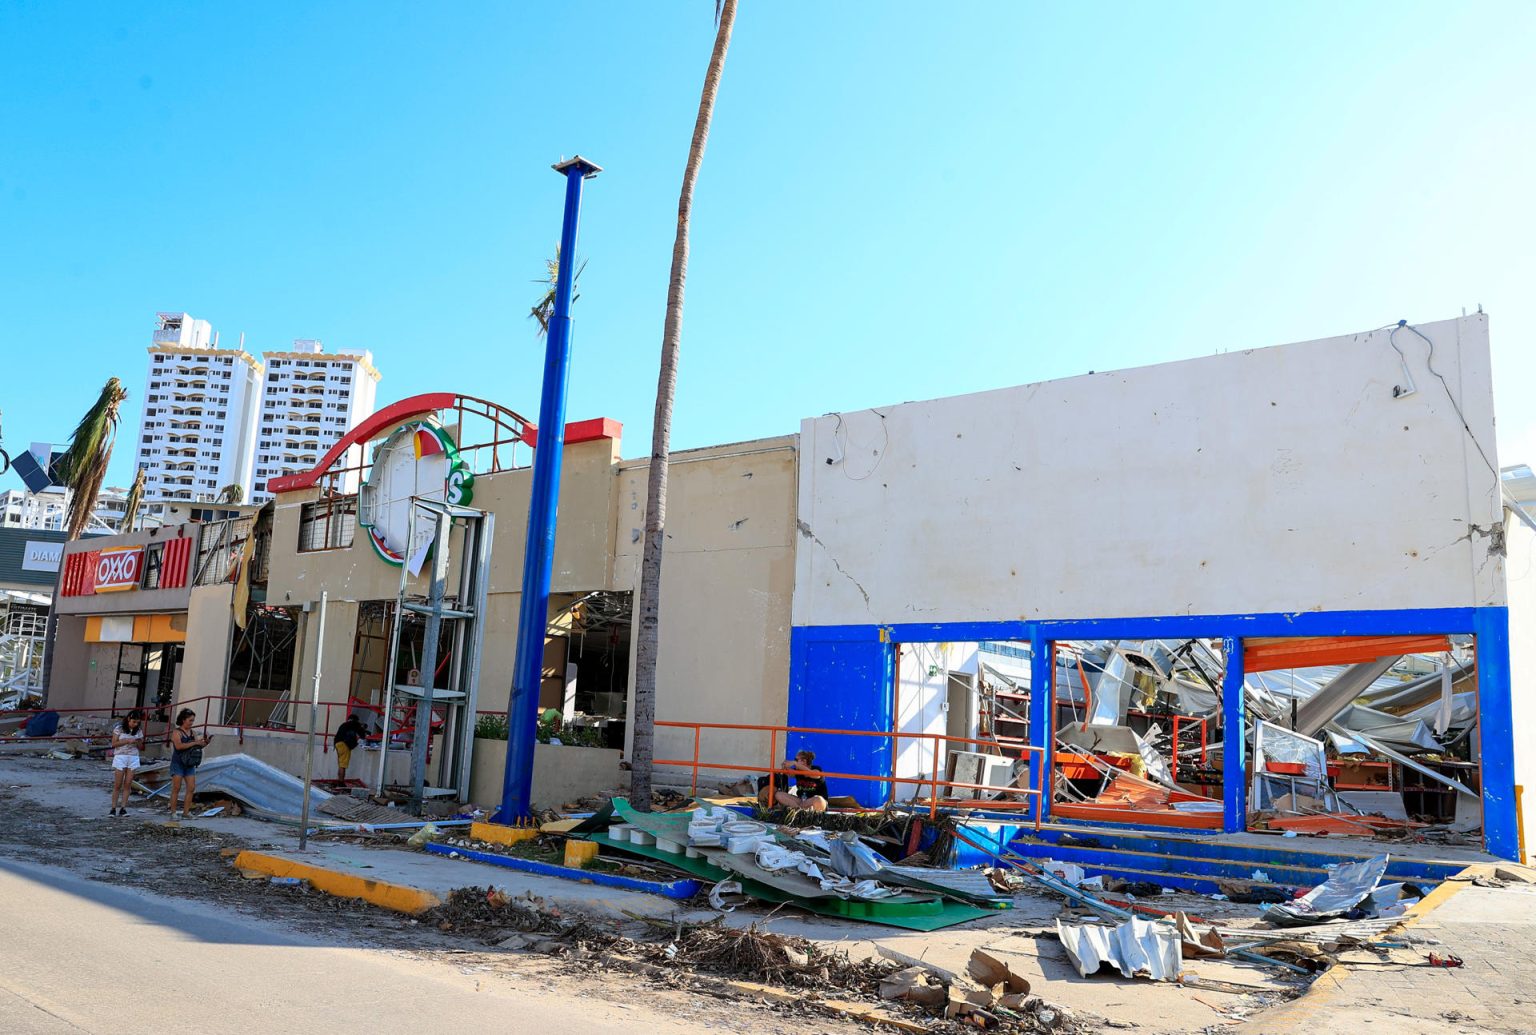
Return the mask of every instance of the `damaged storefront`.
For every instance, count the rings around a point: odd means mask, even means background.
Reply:
[[[1383,838],[1475,847],[1508,859],[1523,854],[1516,811],[1515,667],[1505,539],[1529,533],[1503,495],[1495,462],[1486,317],[1479,316],[808,420],[803,425],[790,717],[794,727],[891,729],[911,739],[872,753],[809,734],[825,769],[920,779],[953,776],[956,751],[935,736],[963,729],[992,739],[991,783],[1040,789],[1039,816],[1053,826],[1168,832],[1157,851],[1176,854],[1200,839],[1269,836]],[[1424,369],[1429,348],[1458,370],[1437,392],[1392,392],[1409,367],[1418,383],[1442,384]],[[889,786],[845,786],[868,805],[893,796]],[[989,667],[980,647],[1012,646]],[[894,794],[923,800],[920,784]]]

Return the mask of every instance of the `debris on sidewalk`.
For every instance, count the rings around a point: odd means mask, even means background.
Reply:
[[[1096,924],[1071,925],[1057,920],[1057,933],[1069,958],[1082,977],[1090,977],[1107,964],[1114,966],[1127,978],[1146,977],[1156,981],[1176,981],[1181,971],[1181,939],[1177,929],[1169,924],[1131,918],[1113,927]]]
[[[1264,918],[1277,926],[1302,926],[1343,917],[1360,906],[1365,916],[1376,916],[1396,905],[1402,885],[1388,885],[1396,890],[1385,896],[1389,901],[1379,901],[1374,898],[1389,861],[1389,856],[1384,854],[1333,868],[1328,879],[1294,901],[1276,904],[1265,911]]]

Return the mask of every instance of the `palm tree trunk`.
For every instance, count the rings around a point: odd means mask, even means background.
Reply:
[[[737,7],[737,0],[725,0],[719,10],[717,34],[704,83],[681,188],[667,300],[654,419],[639,600],[634,703],[634,727],[631,757],[631,805],[639,811],[650,811],[658,654],[660,594],[664,545],[671,421],[676,387],[693,196],[708,137]]]

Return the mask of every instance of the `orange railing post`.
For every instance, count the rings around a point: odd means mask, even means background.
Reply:
[[[776,726],[772,731],[770,740],[769,779],[768,787],[769,793],[767,806],[771,809],[776,803],[777,785],[776,781],[778,770],[778,730]]]
[[[691,791],[692,795],[697,796],[698,790],[699,766],[700,740],[702,730],[696,726],[694,733],[694,741]]]
[[[939,735],[932,733],[932,756],[930,808],[930,820],[936,819],[938,812],[938,801],[939,797],[938,788],[939,783],[938,770],[938,757]]]

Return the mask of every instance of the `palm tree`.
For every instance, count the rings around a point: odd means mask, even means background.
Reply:
[[[558,283],[559,247],[557,243],[554,258],[546,260],[546,275],[533,283],[545,285],[546,289],[534,306],[530,308],[529,317],[539,324],[539,337],[544,337],[547,333],[554,310],[556,290]],[[571,300],[572,305],[581,298],[577,290],[580,277],[587,264],[583,261],[573,274],[573,296]]]
[[[118,532],[124,533],[133,531],[138,511],[143,501],[143,497],[146,474],[146,469],[140,466],[125,500],[124,513],[119,525]]]
[[[737,0],[717,1],[717,32],[704,83],[680,193],[668,292],[653,429],[639,603],[630,802],[635,809],[650,811],[659,629],[659,595],[663,561],[671,420],[676,386],[693,195],[707,140],[736,12]]]
[[[70,491],[66,520],[66,536],[68,541],[78,540],[93,514],[111,457],[121,406],[128,394],[117,377],[112,377],[106,382],[96,402],[81,419],[72,436],[69,445],[55,467],[57,477]],[[56,608],[50,607],[46,626],[42,678],[46,702],[50,686],[52,659],[57,629]]]
[[[239,483],[231,483],[221,489],[215,501],[216,503],[232,505],[239,505],[243,500],[244,489]]]
[[[119,409],[128,394],[117,377],[112,377],[105,384],[96,402],[81,419],[73,434],[69,445],[56,467],[60,480],[71,491],[66,518],[67,540],[73,541],[79,538],[94,511],[110,460],[119,419]]]

